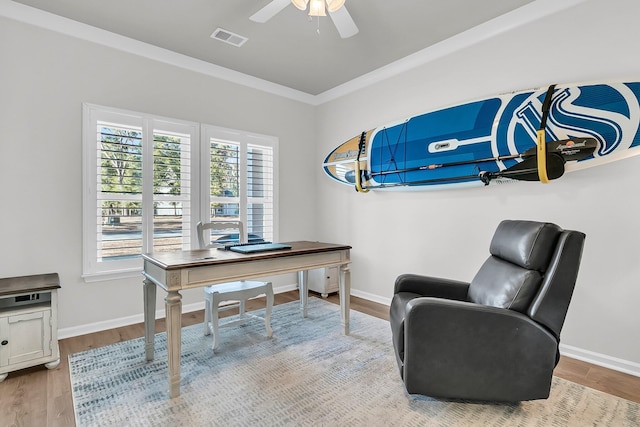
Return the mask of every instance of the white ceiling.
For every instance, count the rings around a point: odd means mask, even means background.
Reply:
[[[152,45],[296,90],[312,96],[324,93],[341,85],[394,62],[491,21],[531,3],[542,3],[548,8],[550,0],[346,0],[345,5],[359,29],[359,33],[347,39],[341,39],[329,17],[311,19],[291,4],[266,23],[262,24],[250,21],[249,17],[272,0],[14,0],[19,3]],[[237,47],[209,38],[213,31],[219,27],[250,39],[241,47]],[[561,4],[568,0],[554,0]]]

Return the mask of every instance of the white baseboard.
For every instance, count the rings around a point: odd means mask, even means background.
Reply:
[[[562,355],[617,371],[640,377],[640,364],[572,346],[567,345],[560,343],[560,350]],[[130,325],[143,322],[144,318],[143,313],[131,316],[67,328],[58,329],[58,338],[62,339]],[[390,307],[391,299],[355,289],[352,289],[351,295],[370,301],[385,305]],[[183,313],[187,313],[204,309],[204,301],[191,304],[184,305],[182,309]],[[297,284],[292,284],[278,287],[274,289],[274,293],[281,293],[294,290],[297,290]],[[165,317],[165,309],[156,310],[156,319]]]
[[[385,298],[378,295],[373,294],[355,289],[351,289],[351,295],[370,301],[385,305],[390,307],[391,302],[391,298]]]
[[[572,346],[567,345],[560,343],[560,349],[561,355],[565,356],[586,362],[599,366],[640,377],[640,363],[637,363],[591,351]]]
[[[116,328],[144,322],[144,313],[134,315],[115,319],[66,328],[62,328],[58,330],[58,338],[63,339],[88,334]],[[183,305],[182,312],[187,313],[204,309],[204,301]],[[275,294],[289,291],[297,289],[297,284],[285,285],[274,289]],[[163,307],[155,312],[155,319],[165,318],[165,311]]]
[[[115,319],[82,325],[74,327],[64,328],[58,330],[58,338],[63,339],[88,334],[116,328],[144,322],[144,316],[143,313]],[[204,309],[204,301],[183,305],[182,312],[186,313]],[[155,316],[156,319],[165,318],[165,312],[164,307],[156,311]]]

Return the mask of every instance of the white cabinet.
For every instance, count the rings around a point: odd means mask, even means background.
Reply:
[[[323,298],[325,298],[331,293],[338,292],[339,288],[339,267],[332,267],[310,270],[308,272],[308,289],[320,293]]]
[[[9,372],[36,365],[43,364],[50,369],[57,367],[60,361],[57,333],[57,290],[60,286],[57,273],[48,275],[28,276],[16,278],[0,279],[0,381],[4,380]]]

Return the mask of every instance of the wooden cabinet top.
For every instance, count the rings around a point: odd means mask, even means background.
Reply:
[[[0,278],[0,297],[32,292],[38,292],[60,288],[60,281],[57,273],[52,273],[48,274],[44,274],[6,278]]]

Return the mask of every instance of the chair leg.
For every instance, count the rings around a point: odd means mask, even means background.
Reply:
[[[211,310],[211,322],[213,334],[213,339],[212,350],[215,352],[219,345],[219,318],[218,307],[220,302],[216,296],[218,294],[214,294],[212,299]]]
[[[274,301],[274,296],[271,282],[267,282],[266,297],[265,320],[265,325],[266,329],[267,337],[271,338],[273,333],[270,322],[271,313]]]
[[[245,305],[246,301],[245,299],[241,299],[239,302],[239,318],[244,318],[245,316],[246,311],[246,307]]]
[[[211,310],[211,306],[212,302],[211,294],[205,291],[205,298],[204,321],[204,335],[206,336],[210,335]]]

